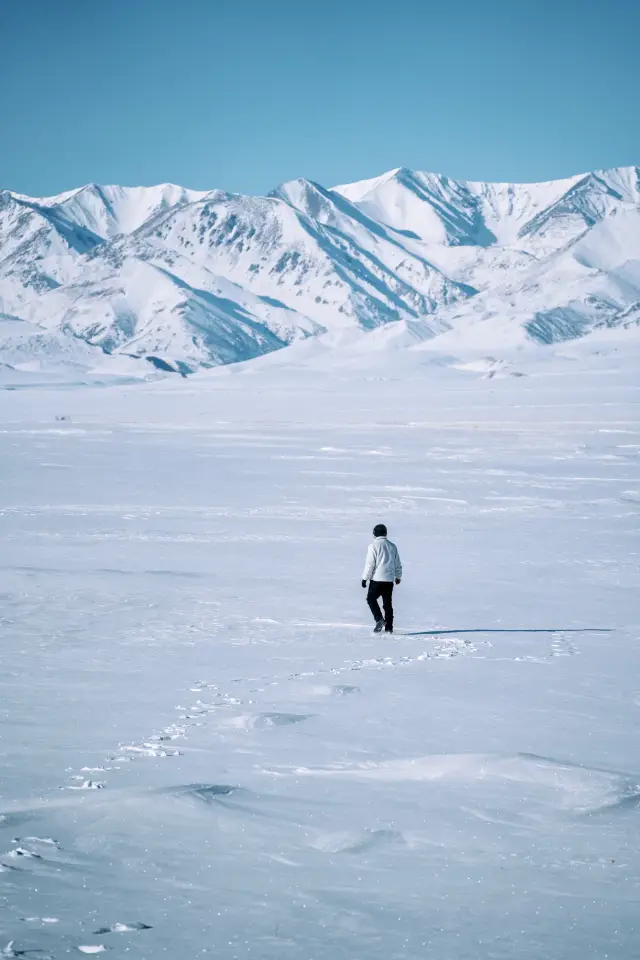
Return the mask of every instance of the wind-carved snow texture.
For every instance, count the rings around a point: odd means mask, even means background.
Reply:
[[[450,362],[469,362],[515,348],[565,342],[602,329],[637,327],[640,305],[640,167],[624,167],[544,183],[510,184],[467,182],[401,168],[374,179],[328,189],[303,178],[283,184],[265,197],[188,190],[171,184],[136,188],[90,185],[52,198],[32,198],[0,191],[0,358],[2,378],[19,385],[53,377],[149,376],[170,372],[187,375],[197,368],[249,360],[312,336],[334,345],[382,327],[399,326],[411,350],[428,344]]]
[[[433,362],[427,366],[374,330],[369,351],[345,346],[341,361],[308,342],[246,366],[142,386],[4,392],[0,428],[3,492],[0,522],[7,549],[0,565],[0,620],[6,640],[0,683],[2,794],[0,809],[0,949],[6,957],[53,957],[103,952],[130,956],[325,957],[337,960],[491,955],[499,960],[580,960],[590,955],[626,960],[635,952],[640,861],[640,773],[637,762],[638,659],[637,558],[640,447],[636,359],[602,339],[599,356],[583,344],[527,359],[488,355],[469,362],[477,379]],[[383,518],[400,547],[407,572],[396,594],[396,634],[374,637],[359,580],[370,529]],[[505,367],[528,375],[501,377]]]

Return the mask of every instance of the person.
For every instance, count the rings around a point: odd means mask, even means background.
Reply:
[[[387,527],[383,524],[378,524],[373,528],[374,542],[369,545],[362,580],[362,587],[366,588],[368,583],[367,602],[375,620],[374,633],[380,633],[384,627],[386,633],[393,633],[393,621],[394,617],[392,599],[394,584],[399,586],[402,576],[402,567],[397,547],[387,539]],[[379,598],[383,599],[384,618],[379,605]]]

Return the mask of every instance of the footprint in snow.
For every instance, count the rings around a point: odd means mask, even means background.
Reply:
[[[31,923],[54,924],[58,923],[60,919],[53,917],[21,917],[19,922]]]
[[[286,726],[299,723],[308,719],[314,715],[306,714],[274,713],[266,713],[257,715],[245,714],[230,718],[223,721],[222,726],[231,729],[245,730],[258,729],[266,729],[279,726]]]
[[[224,801],[224,799],[235,793],[242,792],[241,788],[232,785],[222,784],[189,784],[179,787],[169,789],[169,793],[181,798],[192,798],[197,801],[208,805],[215,804]]]
[[[257,725],[266,727],[277,726],[284,726],[299,723],[311,718],[311,714],[274,713],[273,713],[265,713],[258,715]]]
[[[360,688],[356,686],[352,685],[334,685],[331,689],[332,695],[337,696],[347,696],[360,693]]]
[[[551,642],[551,657],[568,656],[575,656],[578,652],[572,640],[571,633],[559,632],[552,635]]]
[[[87,780],[83,780],[82,784],[68,786],[67,789],[76,790],[96,790],[103,789],[107,786],[104,782],[100,781],[94,781],[89,779]]]
[[[94,935],[105,935],[111,933],[123,933],[139,931],[152,929],[151,926],[141,922],[125,923],[121,923],[117,922],[109,926],[100,928],[94,932]]]
[[[124,746],[120,749],[133,756],[141,756],[155,758],[171,757],[180,755],[180,751],[166,748],[160,746],[156,743],[150,742],[145,742],[141,744],[135,744]]]
[[[343,697],[360,693],[360,688],[354,685],[330,685],[318,685],[308,688],[308,695],[318,697]]]
[[[18,846],[1,856],[14,859],[22,858],[31,859],[42,859],[41,855],[20,846]]]
[[[10,941],[2,950],[0,956],[8,958],[26,957],[35,956],[40,960],[53,960],[51,955],[40,949],[16,949],[14,945],[16,941]]]
[[[24,838],[15,837],[12,842],[20,844],[21,843],[32,843],[41,844],[47,846],[53,846],[60,850],[60,845],[58,841],[52,838],[42,838],[34,836],[28,836]]]
[[[225,707],[242,706],[243,700],[220,692],[218,685],[201,680],[195,680],[190,690],[196,693],[210,691],[214,698],[214,703],[198,699],[189,707],[177,706],[179,723],[174,723],[139,743],[119,746],[119,754],[109,755],[108,762],[119,764],[133,761],[139,757],[158,758],[181,756],[181,751],[168,748],[165,744],[172,740],[186,737],[190,728],[202,726],[208,716]],[[450,658],[475,652],[476,648],[470,640],[453,637],[416,656],[382,657],[345,662],[342,666],[289,675],[285,678],[239,678],[233,683],[260,682],[267,686],[277,685],[280,679],[301,680],[321,674],[337,675],[369,668],[393,668],[436,658]],[[299,723],[310,718],[312,714],[273,713],[247,714],[228,719],[221,725],[235,729],[262,729]],[[315,693],[342,697],[360,693],[360,687],[348,684],[335,684],[329,687],[316,688]],[[70,779],[78,782],[66,788],[75,790],[104,789],[106,782],[88,779],[76,775]],[[114,769],[110,767],[84,768],[80,772],[85,773]],[[572,649],[566,652],[578,652]]]

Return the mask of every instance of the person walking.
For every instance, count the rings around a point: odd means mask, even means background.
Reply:
[[[396,545],[387,539],[387,527],[383,524],[378,524],[373,528],[374,541],[369,545],[362,580],[362,587],[366,589],[368,583],[367,602],[375,620],[374,633],[381,633],[383,628],[386,633],[393,633],[393,612],[392,597],[394,585],[399,585],[402,577],[402,566]],[[383,599],[384,618],[379,605],[379,598]]]

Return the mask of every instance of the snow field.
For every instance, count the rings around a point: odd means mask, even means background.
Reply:
[[[0,569],[3,635],[0,842],[2,948],[6,957],[37,949],[52,957],[106,951],[115,957],[408,958],[629,958],[636,951],[639,888],[637,720],[640,705],[637,596],[640,427],[634,363],[618,355],[603,365],[577,359],[564,377],[542,367],[523,379],[486,380],[451,371],[386,375],[371,359],[322,373],[266,364],[189,380],[134,387],[4,392],[1,418],[3,560]],[[395,598],[398,634],[374,638],[359,581],[371,526],[384,519],[407,571]]]

